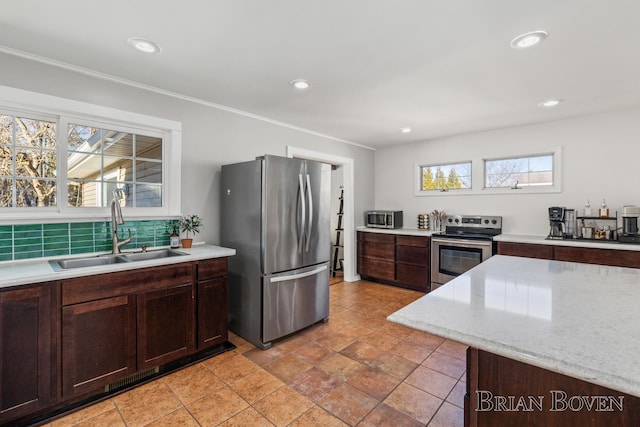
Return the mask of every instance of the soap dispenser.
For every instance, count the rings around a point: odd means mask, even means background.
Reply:
[[[179,235],[177,232],[176,227],[173,228],[173,232],[170,236],[170,247],[173,249],[179,248],[180,242]]]

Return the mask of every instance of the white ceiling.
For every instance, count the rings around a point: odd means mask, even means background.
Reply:
[[[0,51],[33,55],[236,109],[343,140],[374,147],[425,140],[443,136],[625,108],[640,106],[640,1],[636,0],[386,0],[127,0],[90,1],[82,0],[18,0],[3,2],[0,21]],[[518,34],[541,29],[550,33],[547,42],[526,50],[513,50],[508,43]],[[151,39],[162,47],[161,54],[143,54],[131,48],[125,41],[134,36]],[[294,90],[287,83],[296,78],[307,78],[313,85],[306,93]],[[556,108],[544,110],[536,105],[550,96],[567,100]],[[399,129],[408,125],[414,129],[410,134],[400,134]]]

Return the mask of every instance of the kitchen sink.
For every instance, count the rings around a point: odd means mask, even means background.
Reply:
[[[159,259],[178,256],[183,256],[187,254],[179,251],[165,249],[152,251],[132,253],[126,253],[115,255],[94,256],[85,258],[76,258],[60,260],[53,260],[48,262],[55,271],[60,271],[70,269],[109,265],[113,264],[134,262]]]
[[[129,261],[135,262],[136,261],[152,260],[156,259],[172,257],[178,256],[182,256],[186,255],[185,253],[178,251],[166,249],[152,251],[122,254],[118,256],[124,258],[125,258]]]

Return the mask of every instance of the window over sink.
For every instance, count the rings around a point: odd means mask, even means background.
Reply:
[[[63,213],[65,218],[98,219],[109,215],[109,207],[114,189],[123,190],[126,197],[123,208],[127,217],[150,217],[177,216],[180,212],[181,123],[120,110],[0,86],[0,222],[9,222],[39,220],[59,220]]]

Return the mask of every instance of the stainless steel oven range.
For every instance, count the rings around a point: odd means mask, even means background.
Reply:
[[[502,233],[502,216],[478,216],[450,215],[445,218],[445,233],[432,235],[431,260],[431,291],[474,267],[494,255],[493,237]]]

